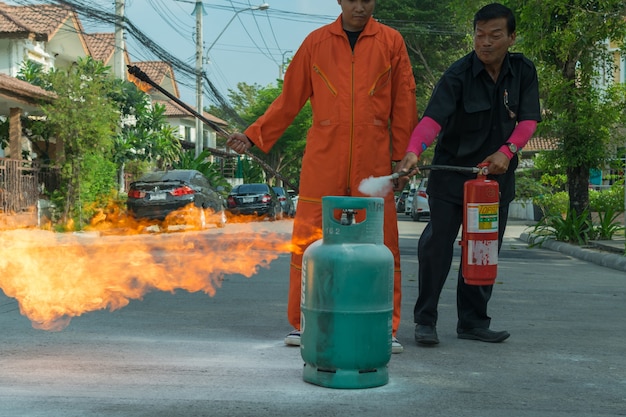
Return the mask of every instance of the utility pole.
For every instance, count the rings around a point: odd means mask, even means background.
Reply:
[[[124,24],[125,0],[115,0],[115,12],[116,16],[115,35],[114,64],[114,74],[116,78],[124,80],[126,78],[125,74],[124,55],[125,48],[124,39]]]
[[[203,46],[202,29],[203,4],[201,0],[197,0],[195,6],[194,12],[196,16],[196,102],[197,112],[204,115],[203,106]],[[195,122],[196,130],[195,158],[197,158],[203,150],[203,139],[204,135],[203,130],[203,123],[197,117]]]
[[[279,70],[279,79],[281,79],[282,80],[284,75],[285,61],[285,56],[287,53],[291,53],[294,51],[287,50],[289,51],[284,51],[282,54],[282,61]]]
[[[127,79],[125,67],[124,54],[125,49],[124,34],[124,24],[125,4],[125,0],[115,0],[115,9],[116,21],[114,35],[114,42],[113,73],[116,78],[122,80]],[[125,192],[125,163],[122,162],[118,170],[118,176],[119,192]]]

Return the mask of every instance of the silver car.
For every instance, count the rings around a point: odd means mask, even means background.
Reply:
[[[412,216],[412,202],[416,193],[416,188],[411,188],[409,191],[408,195],[406,196],[405,209],[405,214],[410,216],[411,214]]]
[[[423,178],[416,190],[411,206],[411,216],[414,221],[419,221],[423,218],[428,218],[430,215],[430,211],[428,201],[428,196],[426,192],[428,182],[428,178]]]

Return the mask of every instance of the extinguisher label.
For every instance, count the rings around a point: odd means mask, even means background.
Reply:
[[[498,204],[490,203],[486,204],[476,203],[468,203],[466,207],[467,213],[467,221],[466,230],[470,233],[491,233],[498,232]]]
[[[478,241],[470,240],[468,243],[468,248],[467,265],[498,265],[498,240],[492,240]]]

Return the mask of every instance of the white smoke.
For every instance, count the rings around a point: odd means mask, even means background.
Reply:
[[[374,197],[384,197],[393,190],[392,177],[390,174],[389,176],[377,177],[370,176],[369,178],[362,180],[358,188],[360,192],[366,195]]]

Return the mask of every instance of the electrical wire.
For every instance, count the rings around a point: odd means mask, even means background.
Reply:
[[[169,63],[176,75],[176,81],[180,87],[195,90],[196,68],[191,64],[195,61],[193,55],[182,59],[172,54],[142,32],[131,20],[124,16],[121,23],[124,27],[127,44],[136,44],[136,48],[127,47],[126,51],[134,62],[161,61]],[[257,17],[252,13],[256,28],[263,42],[263,48],[259,45],[243,23],[241,16],[237,16],[248,37],[254,46],[221,44],[219,50],[229,50],[249,54],[258,53],[269,59],[277,65],[281,65],[275,57],[283,54],[273,27],[273,21],[288,21],[319,25],[327,24],[335,20],[338,16],[316,15],[271,9],[271,14],[266,10],[265,16],[273,39],[277,47],[276,52],[268,45]],[[48,0],[45,4],[70,8],[80,15],[83,29],[109,24],[115,26],[120,24],[118,16],[109,11],[111,0],[102,1],[72,0]],[[465,35],[437,22],[421,22],[401,20],[387,20],[383,22],[405,33],[416,33],[446,35]],[[185,29],[193,25],[174,17],[163,0],[154,0],[149,2],[159,17],[179,35],[185,39],[193,38],[192,31]],[[203,77],[208,86],[207,93],[210,100],[218,105],[229,108],[228,102],[204,73]],[[56,19],[56,13],[41,7],[42,3],[34,4],[32,0],[15,0],[14,3],[31,8],[39,14],[38,21],[43,15],[48,19]],[[245,3],[229,0],[230,6],[215,4],[205,4],[205,8],[228,11],[252,7],[249,0]],[[81,33],[87,37],[94,34],[85,30]],[[177,0],[178,2],[194,4],[194,1]],[[38,23],[32,20],[31,24]],[[220,71],[224,80],[224,74]],[[126,0],[131,4],[131,0]]]

